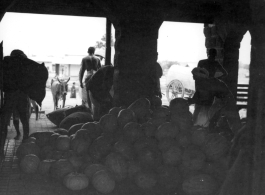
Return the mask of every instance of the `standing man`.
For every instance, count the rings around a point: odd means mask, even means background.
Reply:
[[[196,91],[193,98],[189,99],[189,103],[195,103],[195,110],[193,116],[194,124],[206,127],[208,127],[209,123],[213,116],[215,112],[221,109],[221,113],[226,116],[230,126],[231,130],[235,133],[241,127],[239,114],[236,108],[235,100],[232,94],[225,83],[220,79],[228,75],[225,69],[215,59],[217,54],[217,50],[213,49],[209,49],[208,55],[208,59],[203,60],[199,61],[198,66],[192,70],[193,77],[195,81],[195,89]],[[204,112],[200,112],[203,108]],[[220,101],[215,101],[218,99]]]
[[[80,87],[82,88],[82,94],[84,94],[84,92],[86,92],[86,96],[88,105],[91,110],[91,101],[89,97],[87,86],[88,81],[97,70],[101,67],[101,63],[99,58],[95,57],[94,52],[95,54],[95,47],[89,47],[88,50],[88,56],[84,57],[82,60],[81,64],[81,68],[79,74]],[[87,71],[87,74],[85,80],[85,91],[83,88],[84,88],[83,84],[83,80],[84,72]]]

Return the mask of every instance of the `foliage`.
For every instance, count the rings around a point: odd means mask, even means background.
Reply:
[[[101,39],[101,41],[97,41],[95,47],[100,49],[101,48],[105,48],[106,46],[106,34],[104,34]],[[114,46],[113,36],[111,34],[111,46]]]

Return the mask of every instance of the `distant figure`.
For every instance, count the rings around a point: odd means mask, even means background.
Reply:
[[[240,126],[240,119],[239,114],[236,109],[235,99],[225,83],[218,79],[220,79],[228,75],[226,71],[215,59],[217,52],[215,49],[209,49],[208,55],[208,59],[203,60],[199,61],[198,66],[192,70],[193,77],[195,81],[195,89],[196,91],[192,99],[188,99],[190,104],[195,103],[195,110],[193,116],[194,124],[206,127],[208,127],[211,118],[212,118],[216,111],[222,109],[222,113],[226,116],[229,122],[231,130],[235,133]]]
[[[93,120],[98,121],[103,115],[108,113],[109,109],[112,108],[112,102],[114,93],[113,90],[113,81],[114,67],[110,65],[108,65],[100,68],[90,79],[87,84],[88,92],[89,92],[89,96],[91,100],[92,106]]]
[[[88,91],[87,86],[87,84],[89,80],[96,71],[101,67],[101,63],[99,58],[94,55],[95,53],[95,47],[89,47],[88,50],[88,56],[87,56],[82,59],[81,66],[79,74],[79,78],[80,86],[82,89],[82,93],[86,93],[86,101],[88,105],[88,106],[91,110],[91,101],[87,92]],[[83,78],[85,71],[87,71],[87,74],[85,80],[84,84],[83,82]],[[84,86],[85,83],[85,90],[83,90]],[[84,101],[83,99],[83,103],[85,103]]]
[[[75,82],[73,82],[73,84],[71,88],[71,93],[70,98],[76,98],[76,93]]]
[[[160,79],[163,75],[163,71],[159,63],[157,61],[155,64],[155,69],[154,69],[155,71],[153,77],[154,75],[154,84],[155,82],[154,95],[155,95],[161,98],[162,98],[162,96],[160,84]]]

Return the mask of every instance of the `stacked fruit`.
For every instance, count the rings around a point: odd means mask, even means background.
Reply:
[[[39,132],[33,133],[27,143],[21,144],[16,152],[20,163],[21,170],[26,173],[32,173],[36,172],[59,180],[68,188],[75,191],[92,188],[100,193],[107,194],[113,192],[124,194],[124,190],[139,189],[137,193],[161,190],[161,194],[172,193],[181,193],[189,195],[210,195],[216,193],[224,180],[228,169],[227,164],[227,154],[231,144],[222,135],[215,133],[209,134],[207,130],[193,127],[192,118],[187,102],[181,98],[172,100],[169,107],[163,106],[159,98],[148,99],[140,98],[126,108],[113,107],[106,115],[102,116],[99,122],[92,122],[73,124],[69,130],[59,129],[53,132]]]

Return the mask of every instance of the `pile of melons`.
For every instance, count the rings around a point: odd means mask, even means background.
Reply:
[[[192,116],[186,101],[178,98],[171,101],[170,106],[163,106],[159,98],[155,97],[151,99],[142,98],[138,99],[127,108],[114,107],[97,122],[91,122],[74,124],[68,129],[58,129],[53,132],[34,132],[27,141],[19,146],[16,153],[18,158],[21,171],[25,173],[38,173],[55,179],[62,182],[67,188],[76,191],[92,188],[98,192],[104,194],[115,192],[115,194],[125,194],[124,189],[130,190],[137,189],[139,194],[148,191],[158,193],[158,188],[164,194],[170,193],[192,195],[207,195],[216,194],[225,178],[228,170],[227,157],[230,146],[230,142],[220,134],[214,133],[209,133],[206,129],[193,127]],[[118,186],[127,184],[123,190]]]

